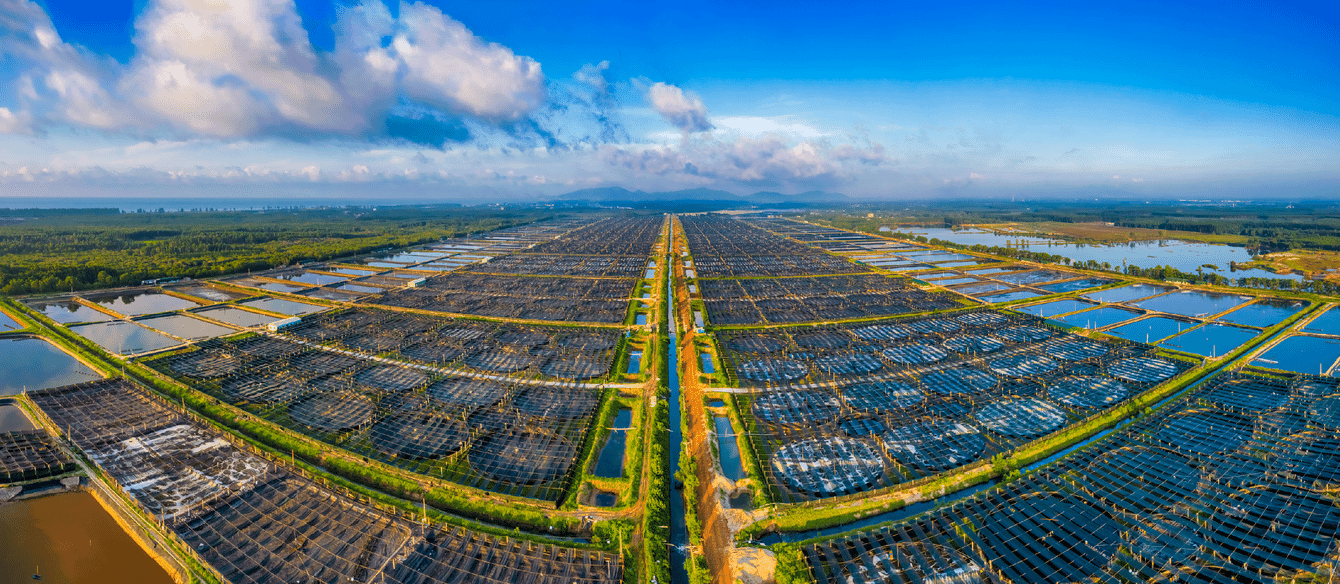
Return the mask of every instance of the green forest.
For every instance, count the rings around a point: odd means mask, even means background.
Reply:
[[[1212,235],[1244,236],[1246,246],[1272,251],[1286,251],[1294,249],[1340,250],[1340,209],[1332,203],[1286,205],[1280,204],[1242,205],[1104,203],[1091,205],[1040,202],[1022,203],[960,203],[952,206],[931,203],[893,208],[871,208],[876,214],[893,217],[897,220],[931,226],[955,227],[966,224],[1058,222],[1062,223],[1110,223],[1117,227],[1140,228]],[[836,214],[822,217],[838,228],[870,231],[890,220],[866,218],[860,214]]]
[[[139,284],[142,280],[169,277],[209,277],[311,261],[328,260],[503,228],[544,219],[552,214],[538,211],[492,211],[451,207],[413,207],[293,209],[289,210],[121,213],[113,209],[66,211],[0,209],[0,287],[0,292],[8,295],[90,289]]]

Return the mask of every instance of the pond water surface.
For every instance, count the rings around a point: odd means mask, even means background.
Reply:
[[[624,465],[627,436],[632,417],[630,408],[621,408],[612,423],[610,436],[599,454],[594,474],[599,477],[614,478],[622,477]]]
[[[248,301],[239,304],[246,306],[268,311],[292,316],[297,315],[304,315],[319,312],[327,309],[325,306],[304,303],[285,299],[273,298],[264,298],[260,299]]]
[[[1096,306],[1092,303],[1071,299],[1062,299],[1028,306],[1014,307],[1013,310],[1040,317],[1046,318],[1061,314],[1078,311]]]
[[[1340,340],[1302,335],[1295,335],[1285,339],[1254,360],[1252,364],[1270,368],[1310,374],[1329,374],[1336,359],[1340,357]]]
[[[1219,319],[1226,322],[1264,328],[1268,328],[1285,320],[1307,307],[1307,303],[1302,301],[1288,300],[1277,300],[1263,299],[1230,312]]]
[[[37,302],[29,303],[30,307],[42,313],[47,317],[58,323],[65,324],[84,322],[105,322],[113,319],[113,317],[75,301],[56,301],[54,302]]]
[[[242,327],[252,327],[261,326],[280,319],[276,317],[257,313],[232,307],[220,307],[200,311],[196,314],[212,319]]]
[[[102,379],[101,375],[72,356],[43,339],[32,337],[16,337],[12,338],[0,338],[0,354],[5,357],[0,363],[0,395],[17,395],[25,389],[32,391]]]
[[[1143,313],[1117,307],[1109,306],[1056,318],[1052,319],[1072,326],[1088,329],[1094,329],[1101,328],[1141,316]]]
[[[86,299],[119,314],[130,316],[137,316],[197,307],[201,305],[194,302],[159,292],[139,292],[135,293],[113,296],[88,297]]]
[[[1106,334],[1141,343],[1155,343],[1161,339],[1182,332],[1196,324],[1165,317],[1150,317],[1106,331]]]
[[[1194,290],[1182,290],[1133,304],[1143,309],[1187,316],[1202,317],[1219,313],[1252,300],[1253,297],[1234,294],[1223,294],[1206,292]]]
[[[914,233],[966,245],[1004,246],[1026,241],[1022,248],[1030,251],[1058,255],[1084,262],[1091,260],[1119,267],[1124,263],[1145,268],[1168,266],[1183,272],[1194,273],[1203,264],[1213,264],[1219,269],[1213,271],[1230,278],[1259,277],[1298,280],[1301,276],[1276,274],[1267,270],[1256,269],[1231,271],[1229,262],[1246,263],[1254,260],[1254,253],[1244,247],[1199,243],[1177,240],[1144,241],[1110,245],[1079,244],[1010,234],[998,235],[991,232],[972,230],[953,230],[946,228],[914,228]]]
[[[111,322],[71,326],[71,330],[111,352],[121,355],[127,355],[163,349],[181,344],[181,342],[151,330],[132,322],[115,321]]]
[[[0,332],[18,330],[25,328],[4,312],[0,311]]]
[[[1232,351],[1262,332],[1258,330],[1212,323],[1175,336],[1161,343],[1160,346],[1209,357],[1216,357]]]
[[[1174,289],[1170,287],[1142,284],[1131,284],[1131,285],[1114,288],[1091,293],[1084,295],[1085,298],[1107,303],[1121,303],[1160,294]]]
[[[743,468],[736,435],[728,417],[720,416],[714,416],[714,427],[717,439],[720,464],[723,475],[732,481],[737,481],[747,476]]]
[[[1340,335],[1340,306],[1335,306],[1330,308],[1307,323],[1303,328],[1304,331],[1325,334]]]
[[[238,331],[233,329],[204,321],[199,319],[179,314],[170,315],[141,320],[135,322],[148,327],[181,338],[194,341],[202,340],[230,334]]]
[[[0,582],[34,582],[33,573],[39,570],[43,581],[73,584],[172,584],[173,580],[116,522],[88,492],[71,492],[0,505]]]

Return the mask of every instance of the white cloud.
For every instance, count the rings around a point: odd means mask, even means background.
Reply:
[[[154,0],[136,22],[135,42],[138,53],[121,85],[122,91],[143,107],[177,126],[199,133],[223,136],[248,136],[263,126],[289,124],[303,129],[338,133],[355,133],[367,129],[371,112],[354,110],[337,82],[318,72],[321,63],[312,48],[292,0]]]
[[[755,136],[766,134],[779,134],[799,138],[811,139],[825,137],[833,134],[802,123],[798,123],[785,118],[777,118],[753,116],[714,117],[712,121],[720,134],[736,133]]]
[[[16,113],[5,107],[0,107],[0,134],[28,134],[32,133],[30,116],[25,112]]]
[[[401,96],[454,115],[474,117],[489,123],[518,120],[538,108],[545,98],[545,82],[538,63],[503,46],[484,41],[434,7],[419,3],[401,3],[397,20],[381,0],[367,0],[356,6],[338,8],[335,51],[322,55],[313,48],[292,0],[151,0],[135,22],[135,55],[127,66],[62,42],[45,11],[30,0],[0,0],[0,53],[18,63],[17,94],[30,102],[35,121],[143,133],[157,126],[183,134],[235,139],[260,135],[353,136],[382,133],[382,121]]]
[[[658,81],[647,89],[647,99],[652,108],[668,122],[684,133],[705,132],[713,129],[712,123],[708,120],[706,107],[701,98],[691,91],[687,92],[678,87]]]
[[[544,80],[539,63],[528,57],[517,56],[507,47],[482,41],[460,23],[448,17],[435,7],[417,3],[402,3],[400,9],[400,31],[391,43],[404,67],[403,84],[409,97],[437,107],[459,112],[463,111],[485,119],[510,120],[519,118],[537,107],[544,100]]]
[[[742,137],[732,141],[710,141],[688,143],[677,149],[666,146],[634,147],[605,146],[600,151],[601,159],[610,166],[642,174],[675,177],[692,181],[705,179],[757,186],[797,186],[805,188],[838,184],[848,180],[857,173],[860,167],[893,163],[885,156],[882,145],[875,143],[863,148],[847,144],[834,146],[821,141],[800,141],[792,144],[774,135],[760,138]]]
[[[590,86],[595,89],[598,93],[602,93],[606,91],[609,85],[604,72],[609,69],[610,63],[607,59],[597,64],[584,64],[577,72],[573,74],[573,78],[579,82]]]

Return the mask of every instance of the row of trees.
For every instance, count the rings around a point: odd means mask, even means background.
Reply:
[[[394,208],[385,212],[365,211],[317,210],[274,213],[252,212],[92,215],[55,215],[0,227],[0,292],[11,295],[91,289],[135,285],[144,280],[168,277],[204,278],[263,269],[305,261],[321,261],[497,229],[542,219],[542,214],[468,211],[457,209],[420,209],[411,214]]]

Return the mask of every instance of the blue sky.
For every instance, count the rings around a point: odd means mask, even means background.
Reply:
[[[399,192],[427,198],[548,196],[579,188],[616,185],[642,189],[719,188],[736,192],[821,189],[880,198],[1102,193],[1118,196],[1335,198],[1340,180],[1340,8],[1332,3],[1056,3],[832,2],[766,4],[586,2],[392,2],[141,0],[122,2],[0,0],[0,179],[12,194],[177,194],[228,187],[269,196],[318,192]]]

